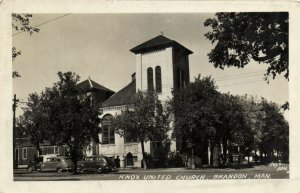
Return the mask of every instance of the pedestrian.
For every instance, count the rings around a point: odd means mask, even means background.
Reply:
[[[115,160],[115,164],[118,170],[120,167],[120,159],[118,155],[117,158]]]
[[[111,159],[113,163],[114,166],[116,166],[116,160],[115,156],[112,156]]]

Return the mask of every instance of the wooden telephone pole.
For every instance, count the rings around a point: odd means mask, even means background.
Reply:
[[[16,168],[18,163],[18,160],[15,159],[19,158],[14,154],[16,154],[15,151],[16,140],[15,142],[16,135],[16,112],[17,104],[19,101],[20,100],[16,98],[16,94],[14,94],[12,109],[13,111],[13,168]]]

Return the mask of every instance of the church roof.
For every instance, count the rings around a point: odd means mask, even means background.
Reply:
[[[101,85],[94,81],[89,78],[88,79],[76,85],[78,89],[85,91],[99,90],[108,92],[115,93],[115,92]]]
[[[190,50],[186,48],[177,42],[166,37],[162,35],[160,35],[143,43],[131,49],[130,51],[136,54],[139,53],[144,53],[152,50],[169,47],[178,47],[184,50],[189,54],[190,54],[194,53]]]
[[[134,101],[134,97],[136,93],[136,82],[135,80],[131,80],[133,81],[130,83],[122,89],[116,93],[112,95],[112,96],[102,103],[102,107],[117,106],[125,105],[130,104],[132,104]]]

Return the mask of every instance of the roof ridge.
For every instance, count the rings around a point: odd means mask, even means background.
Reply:
[[[114,94],[114,91],[94,81],[89,77],[89,78],[81,82],[76,85],[79,89],[99,89],[105,91],[113,92]]]
[[[88,76],[88,80],[91,87],[92,89],[93,87],[93,86],[90,76]]]
[[[116,92],[107,99],[107,100],[120,92],[124,90],[129,86],[130,86],[130,84],[134,81],[132,81],[129,83],[121,89],[120,90]],[[105,101],[104,100],[104,102],[105,102]]]
[[[124,87],[109,97],[109,98],[102,102],[102,107],[106,107],[122,105],[132,103],[132,97],[136,92],[136,81],[134,80],[132,81]]]
[[[176,41],[166,37],[167,36],[161,35],[159,35],[155,37],[138,45],[131,49],[129,50],[132,52],[136,54],[139,53],[147,52],[153,49],[162,48],[172,47],[176,45],[177,46],[179,46],[186,50],[188,54],[194,53]]]
[[[96,82],[92,80],[90,81],[94,84],[94,88],[96,88],[98,85],[103,88],[100,89],[104,89],[107,90],[111,92],[116,92],[112,90]]]

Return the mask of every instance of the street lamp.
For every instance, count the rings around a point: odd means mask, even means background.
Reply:
[[[187,147],[191,148],[191,168],[194,169],[195,169],[195,163],[194,148],[194,144],[192,140],[189,141],[188,139],[187,143]],[[191,133],[194,133],[193,130],[196,126],[196,124],[192,124],[191,127]]]
[[[191,148],[191,168],[194,169],[195,169],[195,163],[194,152],[194,148],[192,147],[194,147],[193,143],[188,140],[187,143],[187,147],[190,148]]]
[[[191,169],[195,169],[195,161],[194,150],[193,146],[194,147],[193,143],[188,141],[187,146],[187,147],[191,148]]]

